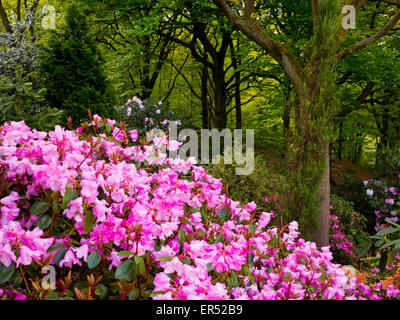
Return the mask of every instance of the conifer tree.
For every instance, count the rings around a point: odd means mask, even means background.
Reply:
[[[65,19],[65,24],[60,32],[54,32],[50,39],[44,54],[41,56],[41,72],[44,79],[44,84],[47,89],[47,100],[52,107],[56,107],[65,110],[66,116],[72,118],[75,125],[88,118],[88,109],[93,114],[98,114],[105,117],[113,118],[117,118],[117,113],[114,108],[115,98],[112,88],[108,80],[102,67],[103,59],[93,39],[86,17],[76,4],[73,4],[67,8]]]

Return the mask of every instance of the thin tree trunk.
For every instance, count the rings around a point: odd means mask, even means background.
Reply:
[[[282,118],[283,122],[283,137],[284,141],[283,145],[284,153],[285,155],[287,153],[290,137],[291,136],[290,125],[291,119],[290,114],[292,107],[292,106],[288,98],[287,98],[284,105]]]
[[[203,67],[203,69],[201,75],[201,95],[202,115],[202,128],[205,129],[209,129],[209,109],[207,97],[208,93],[207,89],[207,77],[208,79],[207,72],[207,67]]]
[[[320,211],[319,215],[318,220],[319,225],[315,237],[316,246],[320,247],[329,246],[329,230],[330,224],[329,220],[330,202],[330,166],[329,149],[329,145],[324,147],[324,171],[321,183],[317,194],[317,198],[319,202],[320,206]]]
[[[235,78],[235,100],[236,120],[236,127],[237,129],[241,129],[242,127],[242,116],[241,101],[240,82],[240,76],[241,78],[240,72],[237,72]]]
[[[9,20],[6,12],[4,8],[1,0],[0,1],[0,16],[4,27],[6,31],[6,32],[10,33],[14,32],[13,31],[11,24]]]
[[[343,120],[340,120],[339,125],[339,132],[338,149],[338,159],[341,160],[342,160],[342,156],[343,142]]]

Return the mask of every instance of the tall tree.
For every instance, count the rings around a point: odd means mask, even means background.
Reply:
[[[400,4],[396,1],[386,0],[380,1],[392,6],[386,8],[389,18],[383,26],[379,26],[373,34],[362,39],[358,42],[350,44],[346,36],[348,31],[340,26],[344,16],[342,9],[345,4],[353,5],[356,13],[363,7],[370,9],[366,5],[369,0],[355,0],[351,1],[333,0],[311,0],[310,7],[313,23],[313,29],[312,36],[300,55],[294,53],[287,44],[281,42],[274,37],[274,28],[270,25],[262,25],[262,19],[269,14],[264,10],[262,1],[249,0],[232,2],[224,0],[212,0],[226,16],[232,25],[241,30],[244,34],[263,48],[283,69],[292,82],[299,105],[301,127],[297,128],[293,151],[296,161],[294,178],[299,184],[307,184],[307,195],[300,188],[289,190],[293,193],[299,191],[301,197],[297,196],[292,199],[301,202],[292,207],[300,217],[306,215],[308,210],[313,211],[308,206],[314,199],[318,205],[318,228],[314,238],[318,246],[325,246],[329,244],[329,204],[330,200],[329,161],[329,145],[332,140],[332,120],[335,113],[334,92],[337,74],[336,69],[339,61],[370,45],[380,39],[396,26],[400,19]]]
[[[83,0],[88,7],[85,11],[91,18],[91,22],[96,31],[96,41],[104,45],[107,50],[107,65],[112,72],[112,76],[118,86],[118,90],[125,99],[136,95],[143,100],[150,99],[160,76],[162,70],[175,46],[173,42],[165,37],[158,36],[160,32],[172,35],[176,32],[168,26],[176,19],[176,15],[170,13],[164,1],[154,1],[132,0],[127,1],[111,0],[104,1],[90,0]]]
[[[54,32],[41,58],[41,72],[44,79],[43,82],[47,90],[46,98],[50,105],[65,110],[67,116],[71,117],[76,125],[82,120],[88,119],[88,108],[94,114],[96,113],[102,116],[113,118],[118,116],[114,108],[115,99],[111,85],[107,79],[102,66],[102,57],[96,46],[91,33],[85,16],[77,5],[74,4],[68,7],[65,18],[66,23],[60,33]]]

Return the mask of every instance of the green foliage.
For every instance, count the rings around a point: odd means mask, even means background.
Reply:
[[[363,256],[368,252],[370,252],[374,255],[379,257],[379,268],[382,273],[386,270],[386,266],[392,266],[397,256],[400,252],[400,225],[390,220],[385,220],[390,226],[386,228],[379,230],[377,233],[370,237],[370,241],[365,244],[362,252],[360,252],[360,255]]]
[[[384,179],[389,182],[395,181],[399,181],[398,180],[400,173],[400,147],[396,147],[398,148],[380,150],[377,155],[377,160],[375,170],[377,178]]]
[[[142,101],[136,97],[131,98],[124,105],[117,108],[117,109],[120,114],[120,118],[127,126],[127,130],[137,130],[139,138],[146,138],[146,132],[149,132],[153,129],[158,129],[163,131],[167,136],[170,121],[177,121],[177,126],[181,126],[181,122],[177,114],[170,110],[161,102],[155,104],[148,100]]]
[[[38,73],[37,44],[28,36],[28,30],[33,30],[35,27],[34,22],[36,18],[30,14],[20,22],[16,22],[13,26],[13,33],[0,33],[0,122],[24,120],[26,124],[38,130],[44,131],[49,130],[61,122],[63,115],[61,111],[55,108],[49,108],[44,100],[45,90],[40,84]]]
[[[306,240],[313,240],[314,235],[318,225],[318,215],[320,207],[316,197],[319,185],[318,177],[322,171],[319,162],[307,162],[309,163],[299,165],[294,169],[287,172],[286,176],[287,180],[287,184],[279,185],[281,194],[284,194],[284,198],[282,203],[285,221],[289,221],[296,220],[299,224],[299,229]]]
[[[47,89],[46,97],[50,106],[59,108],[65,110],[66,116],[73,118],[75,124],[88,119],[88,108],[92,113],[111,118],[117,118],[117,113],[113,107],[115,99],[111,86],[107,79],[102,67],[102,58],[100,53],[97,49],[87,22],[85,16],[77,5],[74,4],[67,8],[65,19],[66,23],[60,33],[53,32],[51,37],[41,56],[41,72],[44,85]]]
[[[345,176],[342,182],[337,186],[332,189],[333,197],[339,196],[348,202],[352,203],[354,209],[367,219],[367,225],[366,230],[370,235],[375,231],[374,227],[376,222],[375,220],[374,209],[369,202],[367,197],[365,193],[365,187],[363,181],[357,178],[350,176]]]
[[[236,201],[239,201],[243,203],[248,203],[252,201],[256,202],[258,206],[263,207],[265,206],[264,199],[268,196],[277,192],[277,186],[282,183],[283,177],[274,173],[266,167],[266,163],[262,156],[256,155],[254,161],[254,171],[249,175],[241,175],[243,176],[236,175],[236,168],[240,166],[236,164],[224,164],[222,156],[220,164],[211,164],[207,166],[208,172],[215,177],[220,179],[226,185],[228,185],[229,196]]]
[[[337,195],[333,194],[331,197],[331,205],[332,207],[331,212],[338,217],[339,221],[343,224],[343,231],[352,243],[359,247],[368,240],[368,233],[366,232],[367,220],[363,215],[355,211],[352,203],[343,199],[343,198]]]

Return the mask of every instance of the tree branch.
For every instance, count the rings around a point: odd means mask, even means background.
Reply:
[[[385,26],[373,35],[345,49],[337,55],[338,60],[342,60],[347,57],[375,42],[381,38],[389,32],[400,20],[400,9],[389,21]]]
[[[0,1],[0,16],[4,27],[7,33],[13,33],[13,30],[11,24],[9,20],[6,12],[4,8],[1,0]]]
[[[380,2],[392,5],[394,5],[400,8],[400,1],[398,0],[369,0],[372,2]]]
[[[268,36],[261,28],[256,20],[252,18],[250,13],[254,8],[254,1],[246,1],[245,14],[250,17],[245,21],[235,14],[225,0],[212,0],[228,19],[232,25],[241,31],[249,38],[259,45],[281,65],[289,77],[292,81],[297,92],[301,93],[301,87],[305,77],[303,71],[295,58],[284,45]]]

